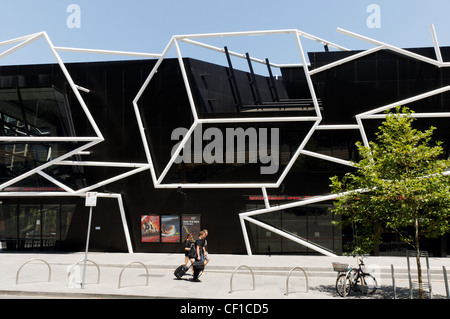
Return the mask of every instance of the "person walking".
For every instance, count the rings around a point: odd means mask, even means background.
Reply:
[[[192,234],[188,234],[185,243],[185,261],[184,265],[187,266],[189,262],[193,263],[195,258],[195,245]]]
[[[206,234],[204,240],[203,238],[204,244],[203,243],[204,259],[204,265],[206,268],[206,266],[210,261],[209,255],[208,252],[208,247],[206,238],[208,235],[208,230],[204,229],[203,232]]]
[[[202,230],[199,234],[199,238],[195,241],[196,259],[195,258],[196,262],[204,262],[204,240],[208,234]],[[195,262],[194,263],[193,267],[194,269],[193,282],[201,282],[198,278],[200,274],[204,267],[196,267]]]

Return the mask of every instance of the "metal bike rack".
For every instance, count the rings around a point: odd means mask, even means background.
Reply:
[[[310,292],[309,291],[309,287],[308,278],[306,271],[303,268],[299,267],[295,267],[291,269],[287,277],[286,282],[286,291],[285,295],[288,296],[289,294],[289,280],[292,273],[296,270],[300,270],[304,273],[306,281],[306,293]]]
[[[424,283],[422,283],[422,286],[428,286],[429,293],[430,297],[431,300],[432,298],[432,292],[431,277],[430,273],[429,256],[427,251],[420,251],[419,255],[419,259],[421,257],[425,257],[426,259],[427,271],[428,284]],[[413,299],[413,286],[418,285],[415,283],[413,283],[411,275],[411,270],[409,257],[416,257],[416,252],[411,250],[406,251],[407,258],[408,274],[409,278],[410,292],[410,299]]]
[[[68,273],[66,283],[66,287],[68,286],[68,282],[70,275],[75,267],[81,263],[82,263],[85,261],[83,260],[73,265]],[[98,271],[97,282],[98,285],[100,282],[100,269],[97,263],[94,262],[90,260],[87,260],[87,262],[89,262],[95,265]]]
[[[119,276],[118,289],[122,288],[121,287],[121,281],[122,275],[125,269],[129,267],[130,265],[135,264],[139,264],[143,266],[145,268],[146,272],[146,285],[144,286],[148,286],[149,280],[149,272],[147,266],[143,263],[138,261],[134,261],[129,263],[128,263],[122,270]]]
[[[396,289],[395,274],[394,266],[395,265],[391,264],[391,272],[393,288],[393,293],[394,297],[392,298],[397,299],[396,293]]]
[[[16,285],[18,285],[19,278],[19,274],[23,267],[29,263],[36,261],[40,261],[46,264],[49,270],[48,281],[49,283],[51,280],[51,268],[49,264],[49,263],[42,259],[31,259],[23,264],[19,269],[16,274]]]
[[[443,268],[443,272],[445,283],[447,299],[450,299],[450,293],[448,280],[446,267],[445,266],[441,267]]]
[[[248,266],[244,265],[241,265],[234,270],[232,275],[230,279],[230,289],[229,293],[231,293],[233,292],[232,285],[233,278],[236,272],[241,268],[247,268],[251,273],[253,281],[253,287],[252,291],[255,291],[255,278],[253,270]]]

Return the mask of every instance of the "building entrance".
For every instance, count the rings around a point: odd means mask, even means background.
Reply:
[[[6,251],[49,251],[54,250],[59,243],[65,240],[68,230],[76,205],[66,204],[2,204],[0,207],[0,241],[4,242]]]

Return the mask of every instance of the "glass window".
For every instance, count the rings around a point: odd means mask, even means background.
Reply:
[[[11,239],[15,239],[17,234],[17,205],[12,205],[0,204],[0,237],[2,240]]]
[[[43,205],[42,208],[42,238],[45,239],[56,239],[57,237],[57,217],[59,214],[60,209],[60,205]]]
[[[66,238],[73,215],[75,211],[76,205],[61,205],[60,221],[59,222],[60,227],[59,236],[59,240],[64,241]]]
[[[7,250],[44,250],[53,249],[56,245],[56,241],[65,241],[76,206],[71,204],[60,205],[60,204],[43,205],[39,204],[4,204],[0,204],[0,241],[5,241],[9,242]]]
[[[41,232],[41,209],[40,205],[19,205],[19,238],[25,239],[26,238],[40,238]]]

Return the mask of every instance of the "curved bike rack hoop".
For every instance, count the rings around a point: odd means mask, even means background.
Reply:
[[[309,293],[309,286],[308,277],[306,272],[303,268],[299,267],[295,267],[291,269],[287,277],[286,282],[286,291],[285,295],[288,296],[289,294],[289,280],[292,273],[296,270],[300,270],[304,273],[306,281],[306,293]]]
[[[253,282],[253,287],[252,291],[256,290],[255,289],[255,278],[253,270],[248,266],[244,265],[241,265],[234,270],[232,275],[230,279],[230,289],[229,293],[231,293],[233,292],[232,287],[232,281],[235,274],[240,268],[247,268],[250,272],[252,276]]]
[[[68,282],[70,275],[75,267],[81,263],[82,263],[85,261],[83,260],[73,265],[68,273],[66,283],[66,287],[68,286]],[[98,271],[97,282],[98,285],[100,282],[100,269],[97,263],[94,262],[90,260],[87,260],[87,262],[89,262],[95,265]]]
[[[51,268],[49,264],[49,263],[42,259],[30,259],[21,266],[18,270],[16,274],[16,285],[18,285],[19,278],[19,274],[23,267],[29,263],[33,262],[34,261],[40,261],[46,264],[48,268],[49,272],[48,278],[48,282],[52,281],[51,280]]]
[[[139,261],[134,261],[129,263],[122,269],[122,270],[119,276],[118,289],[122,288],[121,287],[121,281],[122,275],[125,269],[129,267],[130,265],[135,264],[139,264],[143,266],[145,268],[146,272],[146,285],[144,286],[148,286],[149,280],[149,272],[147,266],[143,263]]]

